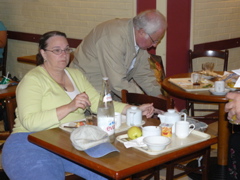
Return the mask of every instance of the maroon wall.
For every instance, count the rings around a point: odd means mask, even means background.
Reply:
[[[137,13],[141,13],[139,12],[149,9],[156,9],[156,0],[137,0]]]
[[[167,76],[169,76],[175,74],[188,72],[187,71],[187,52],[189,48],[190,44],[190,28],[191,6],[191,0],[180,0],[182,1],[174,0],[168,0],[167,3],[167,19],[168,23],[167,38],[167,68],[166,66]]]

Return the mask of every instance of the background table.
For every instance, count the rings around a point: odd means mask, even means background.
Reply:
[[[226,118],[226,114],[224,110],[225,104],[229,101],[224,97],[226,96],[216,96],[211,94],[208,90],[200,91],[186,91],[179,87],[169,82],[170,77],[171,78],[185,78],[190,77],[191,73],[187,73],[183,74],[179,74],[171,76],[165,79],[162,83],[162,88],[171,95],[178,98],[192,100],[196,100],[200,102],[207,102],[214,103],[218,104],[219,113],[218,126],[218,165],[225,166],[227,165],[228,153],[228,144],[229,136],[231,132],[231,127],[227,119]]]
[[[36,59],[36,55],[28,55],[30,56],[26,56],[18,57],[17,60],[19,62],[28,63],[29,64],[36,65],[37,64]]]
[[[15,85],[10,85],[5,89],[0,89],[0,99],[5,99],[7,97],[11,97],[15,96],[16,87],[18,86]]]

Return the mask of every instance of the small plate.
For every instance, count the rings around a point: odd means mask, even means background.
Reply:
[[[62,124],[59,125],[59,129],[60,128],[63,130],[71,133],[73,130],[77,128],[78,127],[73,127],[76,126],[77,121],[78,122],[86,122],[86,119],[80,119],[82,120],[78,120],[66,123]],[[68,126],[70,127],[67,127]]]
[[[222,96],[226,94],[231,90],[226,88],[225,87],[225,91],[223,92],[217,92],[213,89],[215,88],[212,88],[208,90],[210,91],[210,92],[215,95],[219,95]]]
[[[209,80],[214,78],[214,76],[203,75],[202,73],[202,78],[207,79]]]
[[[232,88],[228,86],[225,87],[231,91],[236,91],[238,89],[236,88]]]

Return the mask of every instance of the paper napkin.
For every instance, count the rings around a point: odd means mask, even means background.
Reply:
[[[236,88],[240,87],[240,77],[239,77],[236,82],[234,86]],[[232,70],[232,72],[233,72],[240,76],[240,69],[235,69],[237,70]]]
[[[147,145],[143,143],[143,138],[145,137],[142,136],[140,137],[130,141],[124,142],[124,144],[126,148],[135,147],[146,147]]]

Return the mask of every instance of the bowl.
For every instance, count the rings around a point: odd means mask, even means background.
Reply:
[[[146,127],[142,127],[142,135],[145,137],[150,136],[154,136],[161,135],[161,130],[159,126],[144,126]]]
[[[0,89],[6,89],[8,87],[9,83],[7,84],[0,84]]]
[[[171,141],[168,137],[162,136],[158,135],[160,136],[148,136],[143,139],[143,143],[147,144],[149,150],[152,151],[160,151],[165,149],[167,145],[168,145],[172,142]]]

